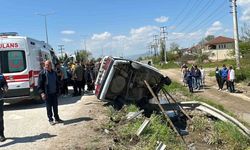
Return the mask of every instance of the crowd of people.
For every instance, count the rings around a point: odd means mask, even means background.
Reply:
[[[185,86],[187,85],[189,89],[190,92],[193,93],[194,89],[199,90],[203,87],[204,87],[205,83],[205,71],[202,67],[202,65],[199,69],[197,65],[192,65],[192,67],[190,68],[185,64],[183,64],[181,68],[182,76],[182,80]]]
[[[74,63],[68,63],[68,66],[62,66],[64,65],[58,63],[56,66],[56,70],[58,78],[60,82],[61,87],[59,91],[60,94],[64,97],[68,95],[69,95],[68,88],[69,85],[72,85],[74,90],[74,92],[70,95],[74,96],[78,96],[82,95],[86,92],[93,92],[94,88],[94,83],[99,69],[100,63],[98,62],[95,63],[92,61],[86,63],[77,61]],[[87,91],[85,91],[85,87],[87,84]]]
[[[219,69],[217,66],[215,72],[216,79],[218,86],[218,90],[221,91],[226,83],[226,91],[228,91],[232,93],[236,92],[235,91],[234,83],[235,81],[235,72],[232,65],[228,69],[225,64],[224,64],[222,68],[223,69]]]
[[[184,63],[181,67],[182,76],[182,80],[184,84],[184,86],[188,86],[190,92],[193,93],[195,88],[195,90],[199,90],[202,89],[200,88],[205,86],[205,71],[201,65],[199,69],[197,65],[192,65],[192,67],[190,68],[185,64]],[[225,64],[224,64],[220,70],[219,67],[216,67],[215,74],[216,80],[218,85],[218,89],[220,92],[223,88],[226,83],[226,91],[233,93],[235,92],[234,81],[235,83],[235,72],[232,65],[228,69]]]

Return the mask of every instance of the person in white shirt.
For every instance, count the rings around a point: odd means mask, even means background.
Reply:
[[[201,65],[200,69],[201,75],[201,86],[204,87],[205,85],[205,70]]]
[[[235,91],[234,83],[235,79],[235,72],[232,66],[230,66],[229,69],[229,75],[228,79],[229,87],[229,92],[234,93]]]

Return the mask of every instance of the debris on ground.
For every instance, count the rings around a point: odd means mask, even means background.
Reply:
[[[149,124],[150,120],[151,119],[145,119],[144,121],[138,130],[137,129],[136,135],[139,136],[140,136],[140,135],[147,126]]]
[[[166,149],[166,145],[162,142],[158,142],[159,144],[156,148],[156,150],[165,150]]]
[[[127,120],[129,121],[135,118],[140,116],[144,111],[145,110],[142,110],[138,112],[129,112],[127,115]]]
[[[176,128],[184,140],[185,144],[181,139],[177,138],[177,134],[167,125],[167,121],[164,117],[162,113],[156,112],[154,113],[148,118],[141,114],[141,117],[136,117],[129,122],[121,123],[117,123],[110,120],[108,131],[109,131],[109,136],[113,139],[114,143],[112,146],[113,149],[136,149],[140,150],[149,149],[187,149],[191,150],[202,149],[230,149],[230,147],[242,149],[249,147],[250,141],[235,127],[229,123],[225,123],[219,120],[213,116],[207,113],[205,113],[199,110],[186,110],[186,112],[192,119],[192,121],[187,119],[184,114],[181,114],[181,111],[177,111],[179,115],[174,115],[175,113],[170,111],[166,114],[171,114],[170,117]],[[122,109],[118,111],[114,111],[111,115],[116,116],[121,116],[119,120],[126,120],[127,118],[126,114],[128,114],[127,110],[130,110],[130,107],[135,107],[135,105],[125,105]],[[233,137],[230,137],[231,131],[238,136],[239,139],[232,140]],[[223,129],[222,124],[227,128],[229,129]],[[123,114],[124,116],[120,115]],[[239,141],[246,141],[242,142]]]

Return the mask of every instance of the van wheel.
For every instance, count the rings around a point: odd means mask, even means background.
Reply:
[[[118,98],[117,97],[113,103],[114,109],[118,110],[122,109],[122,108],[124,105],[123,99],[119,97]]]

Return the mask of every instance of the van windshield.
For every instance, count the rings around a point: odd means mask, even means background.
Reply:
[[[26,63],[25,56],[25,52],[21,50],[16,51],[10,51],[6,50],[4,51],[0,51],[0,72],[3,73],[11,73],[20,72],[26,69]]]

